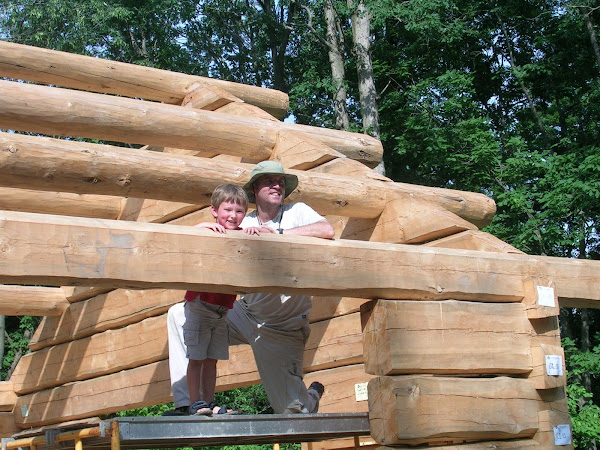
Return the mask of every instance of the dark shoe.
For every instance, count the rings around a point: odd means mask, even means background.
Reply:
[[[206,402],[202,400],[199,400],[195,402],[189,407],[189,415],[200,415],[209,416],[213,414],[212,410]]]
[[[181,406],[183,407],[178,407],[172,410],[169,410],[162,413],[162,416],[186,416],[190,413],[188,413],[189,407],[187,406]]]
[[[309,386],[309,389],[312,389],[316,391],[319,395],[321,398],[324,392],[324,388],[323,384],[320,383],[315,381]]]

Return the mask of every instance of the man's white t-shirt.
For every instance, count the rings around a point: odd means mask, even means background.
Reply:
[[[263,326],[280,330],[296,330],[306,326],[311,308],[311,296],[262,293],[252,293],[242,295],[239,301],[241,306]],[[282,229],[289,229],[312,224],[326,219],[303,202],[283,205],[279,215],[269,222],[261,224],[275,230]],[[260,226],[256,210],[246,216],[241,223],[241,229],[253,226]]]

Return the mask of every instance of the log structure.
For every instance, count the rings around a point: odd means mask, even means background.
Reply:
[[[44,316],[30,343],[31,352],[22,357],[9,380],[0,383],[0,434],[7,438],[24,429],[54,426],[171,400],[165,311],[181,300],[185,289],[225,292],[295,292],[313,295],[312,331],[304,353],[305,382],[319,381],[326,386],[319,412],[368,412],[372,436],[303,444],[313,450],[337,449],[369,445],[430,448],[570,448],[570,424],[565,395],[565,370],[558,325],[558,306],[599,307],[599,263],[528,255],[480,230],[494,218],[495,202],[482,194],[397,183],[372,171],[383,155],[380,142],[366,135],[280,122],[287,110],[287,95],[276,91],[9,43],[0,41],[0,76],[39,84],[0,80],[0,314]],[[246,183],[255,162],[268,159],[280,161],[300,182],[289,201],[303,201],[328,217],[337,232],[334,241],[274,235],[250,236],[232,231],[225,236],[191,226],[206,219],[211,192],[221,182]],[[251,351],[248,346],[236,346],[218,367],[218,391],[261,383]],[[81,138],[111,141],[112,145],[84,142]]]

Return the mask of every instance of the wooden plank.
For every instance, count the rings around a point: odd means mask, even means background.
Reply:
[[[199,204],[192,204],[180,202],[173,202],[162,200],[135,198],[127,198],[124,203],[122,211],[118,218],[120,220],[143,222],[163,223],[171,221],[192,213],[211,204],[208,199],[203,198],[199,199]]]
[[[519,301],[523,298],[522,273],[528,270],[535,270],[543,259],[518,255],[427,248],[415,246],[347,241],[331,241],[307,237],[270,235],[250,236],[240,232],[232,232],[222,235],[203,229],[160,224],[149,224],[21,213],[0,211],[0,250],[4,256],[0,261],[0,282],[5,284],[88,285],[144,289],[160,287],[220,292],[273,292],[308,293],[313,295],[394,298],[429,300],[456,299],[483,301]],[[600,270],[600,263],[588,260],[577,277],[578,285],[587,277],[594,277]],[[296,254],[300,256],[293,261],[289,259],[289,245],[294,245]],[[198,270],[207,260],[211,260],[211,270]],[[232,251],[223,252],[224,241]],[[286,261],[287,270],[281,271],[282,261]]]
[[[5,187],[0,187],[0,210],[6,210],[76,216],[94,218],[115,219],[119,216],[121,209],[121,203],[124,199],[120,197],[101,195],[80,194],[64,192],[52,192]]]
[[[455,234],[433,241],[423,244],[427,246],[449,248],[486,251],[495,252],[525,254],[525,253],[490,234],[479,230],[468,230]]]
[[[301,170],[307,170],[331,160],[335,158],[344,158],[344,155],[325,145],[313,139],[308,138],[305,134],[286,130],[278,132],[275,146],[271,158],[273,160],[280,161],[285,168]]]
[[[20,395],[72,382],[85,380],[148,364],[168,358],[166,315],[152,317],[123,328],[113,329],[84,338],[46,348],[23,356],[11,377],[15,392]],[[308,372],[346,365],[362,363],[363,359],[362,335],[359,312],[314,324],[311,328],[311,334],[305,346],[304,371]],[[238,353],[231,360],[219,363],[219,376],[228,379],[234,384],[241,384],[236,378],[239,374],[250,371],[253,375],[256,371],[252,352]]]
[[[59,316],[69,307],[69,303],[66,298],[63,290],[59,288],[44,287],[36,286],[20,286],[0,285],[0,314],[12,316]]]
[[[14,383],[10,380],[5,381],[0,381],[0,411],[7,412],[12,411],[16,402],[17,397],[14,390]]]
[[[365,365],[367,372],[376,375],[419,374],[526,374],[532,371],[531,340],[532,328],[521,303],[499,304],[454,301],[428,302],[379,300],[363,305],[360,310],[363,316]]]
[[[376,165],[383,153],[381,142],[367,135],[267,120],[260,118],[193,109],[172,105],[36,85],[0,80],[0,89],[4,93],[0,99],[0,124],[3,128],[55,135],[94,138],[137,144],[179,148],[229,154],[268,160],[274,148],[276,131],[284,129],[300,131],[350,157],[358,155]],[[31,101],[35,101],[37,108],[28,108]]]
[[[312,309],[309,315],[309,319],[311,323],[327,319],[360,311],[360,306],[365,303],[371,301],[368,299],[355,298],[347,297],[312,297]]]
[[[371,380],[368,386],[371,435],[383,445],[420,444],[434,441],[460,439],[471,440],[491,440],[533,437],[539,428],[538,417],[540,402],[532,382],[527,380],[504,377],[480,379],[418,376],[381,377]]]
[[[250,177],[253,165],[186,156],[78,142],[5,133],[0,133],[0,147],[12,148],[12,151],[0,152],[0,184],[44,190],[56,190],[157,199],[203,205],[210,204],[210,198],[215,187],[222,183],[244,184]],[[298,176],[301,188],[291,194],[288,201],[304,201],[323,214],[334,214],[364,217],[378,217],[385,206],[385,191],[370,183],[299,171],[289,171]]]
[[[191,75],[86,56],[22,45],[0,40],[0,74],[5,77],[61,86],[101,93],[113,94],[159,101],[167,103],[180,104],[185,95],[196,87],[198,83],[218,87],[251,104],[259,106],[279,118],[283,118],[287,112],[289,101],[287,94],[273,89],[268,89],[221,80]]]

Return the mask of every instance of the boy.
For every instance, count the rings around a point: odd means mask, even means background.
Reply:
[[[237,295],[190,291],[185,294],[185,308],[184,341],[187,347],[188,366],[187,371],[187,382],[191,403],[189,415],[234,414],[225,406],[219,407],[214,401],[216,378],[216,364],[218,359],[228,359],[228,332],[226,316],[233,305]],[[246,214],[248,203],[248,196],[241,187],[230,184],[223,184],[216,187],[211,198],[211,212],[216,221],[215,223],[205,222],[195,225],[219,233],[224,233],[228,230],[241,230],[240,225]],[[255,226],[242,230],[247,234],[260,234]],[[200,390],[204,398],[200,399]]]

